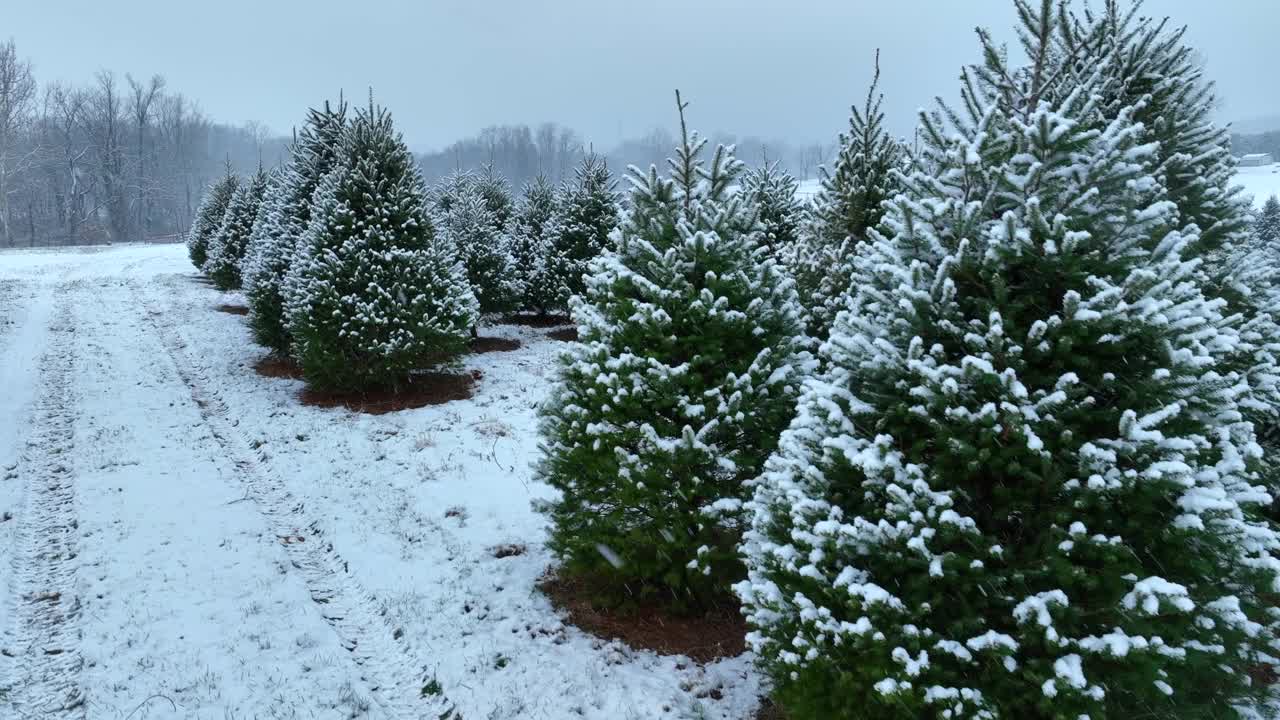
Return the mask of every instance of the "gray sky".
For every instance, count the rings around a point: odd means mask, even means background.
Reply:
[[[56,79],[85,84],[100,67],[145,76],[159,72],[221,122],[259,121],[282,133],[301,119],[304,110],[345,88],[350,98],[363,99],[370,84],[415,149],[439,147],[490,124],[553,120],[574,128],[601,146],[674,121],[674,86],[691,99],[690,118],[693,127],[798,141],[827,141],[844,126],[849,105],[864,96],[875,47],[881,48],[882,80],[891,127],[904,134],[913,127],[915,110],[954,90],[960,64],[977,60],[973,26],[984,25],[1006,38],[1015,18],[1008,0],[644,0],[219,0],[210,3],[163,0],[8,0],[0,31],[15,38],[20,54],[33,59],[40,82]],[[1190,26],[1189,40],[1203,52],[1223,98],[1223,120],[1241,120],[1280,114],[1274,74],[1280,66],[1280,3],[1275,0],[1148,0],[1147,10]]]

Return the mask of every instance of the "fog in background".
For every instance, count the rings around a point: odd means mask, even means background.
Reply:
[[[419,151],[442,148],[487,126],[554,121],[577,131],[587,141],[607,147],[659,127],[674,127],[673,88],[679,87],[691,101],[690,122],[700,129],[807,143],[828,142],[844,125],[849,105],[865,94],[875,48],[881,48],[885,108],[891,128],[905,136],[913,129],[916,109],[953,90],[960,65],[978,59],[972,28],[982,24],[1011,39],[1013,5],[1005,0],[946,2],[939,0],[810,0],[802,2],[751,0],[651,0],[642,3],[610,0],[436,0],[221,0],[215,3],[175,3],[170,0],[62,0],[56,3],[10,2],[4,10],[0,37],[13,36],[42,79],[81,81],[103,67],[144,76],[160,72],[220,122],[256,121],[283,135],[302,118],[302,110],[342,90],[363,100],[369,86],[391,110],[410,145]],[[1219,83],[1224,121],[1250,121],[1280,114],[1274,83],[1263,82],[1263,72],[1280,64],[1280,3],[1270,0],[1207,3],[1202,0],[1148,0],[1146,10],[1190,26],[1189,42],[1204,51],[1209,72]]]
[[[663,163],[675,144],[675,87],[689,103],[688,121],[718,143],[737,143],[739,158],[752,165],[775,159],[800,179],[814,178],[833,157],[851,105],[865,99],[878,48],[887,125],[896,135],[910,137],[918,109],[956,92],[960,67],[980,59],[974,26],[989,27],[997,39],[1012,42],[1015,13],[1011,0],[815,0],[799,3],[757,0],[535,1],[317,0],[222,0],[216,3],[174,3],[170,0],[62,0],[56,3],[8,2],[0,19],[0,245],[68,244],[174,237],[187,228],[207,185],[228,170],[244,174],[286,160],[289,134],[311,108],[340,95],[363,105],[370,90],[391,112],[430,182],[457,169],[488,168],[518,186],[540,173],[557,182],[568,178],[586,151],[601,152],[616,173],[629,164]],[[1201,52],[1210,77],[1218,82],[1220,120],[1251,134],[1280,128],[1280,107],[1270,72],[1280,58],[1274,30],[1280,27],[1280,1],[1240,0],[1214,5],[1197,0],[1147,0],[1145,11],[1189,27],[1187,41]],[[1237,138],[1236,150],[1280,154],[1280,132]]]

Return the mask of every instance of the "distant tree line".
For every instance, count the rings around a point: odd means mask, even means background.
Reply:
[[[273,163],[283,154],[288,140],[272,137],[259,125],[236,127],[214,123],[186,95],[170,89],[160,74],[144,79],[103,70],[82,86],[58,82],[38,83],[32,64],[20,56],[13,40],[0,44],[0,246],[84,244],[141,240],[179,233],[188,226],[206,185],[225,172],[224,165],[246,171],[262,161]]]
[[[678,144],[676,137],[667,128],[657,127],[638,137],[625,139],[608,151],[593,147],[577,131],[549,121],[532,128],[526,125],[492,126],[471,137],[454,142],[441,150],[420,154],[419,160],[425,179],[434,182],[455,172],[486,171],[506,178],[513,186],[520,187],[541,175],[557,183],[571,179],[575,168],[587,154],[597,153],[604,157],[609,167],[621,171],[631,165],[644,168],[654,165],[665,168],[670,149]],[[835,143],[802,145],[756,137],[717,133],[708,138],[715,144],[736,145],[738,157],[755,166],[777,162],[780,168],[802,178],[817,177],[819,165],[830,162],[836,151]]]
[[[1238,156],[1256,153],[1269,153],[1276,158],[1280,158],[1280,129],[1253,134],[1236,134],[1232,136],[1232,151]]]

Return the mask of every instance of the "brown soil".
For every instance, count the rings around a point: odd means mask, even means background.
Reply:
[[[240,316],[248,315],[249,311],[248,307],[226,304],[219,304],[215,309],[221,312]]]
[[[417,408],[471,398],[477,373],[454,373],[432,372],[414,375],[397,390],[375,390],[363,392],[342,392],[324,391],[308,388],[302,391],[300,398],[304,404],[321,407],[343,407],[349,410],[371,414],[383,414],[401,410]]]
[[[576,342],[579,338],[577,328],[564,328],[546,333],[547,337],[555,340],[567,342]]]
[[[499,559],[523,555],[526,551],[526,546],[522,544],[502,544],[493,548],[494,557]]]
[[[256,362],[253,367],[259,375],[271,378],[304,379],[301,369],[291,358],[283,358],[268,354]]]
[[[666,655],[685,655],[699,664],[739,655],[745,650],[746,623],[735,603],[729,603],[700,615],[678,615],[658,603],[647,603],[624,609],[602,608],[592,600],[600,595],[588,582],[575,578],[565,578],[550,573],[540,581],[539,586],[555,607],[568,615],[567,621],[588,633],[608,639],[619,639],[630,647],[649,650]]]
[[[518,349],[522,346],[519,340],[503,338],[480,336],[472,339],[469,344],[471,352],[476,353],[498,352],[513,351]]]
[[[762,698],[761,703],[753,720],[786,720],[787,717],[783,710],[767,698]]]
[[[562,315],[543,315],[521,314],[513,314],[502,317],[501,324],[519,325],[538,328],[545,328],[558,327],[570,324],[569,317]]]

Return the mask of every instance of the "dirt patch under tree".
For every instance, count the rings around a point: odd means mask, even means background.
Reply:
[[[745,650],[746,623],[736,603],[728,602],[721,606],[698,615],[677,615],[658,603],[646,603],[621,609],[602,607],[593,600],[600,595],[588,582],[575,578],[566,578],[550,573],[539,582],[538,587],[548,596],[554,607],[568,615],[567,622],[586,632],[603,638],[620,640],[633,648],[650,650],[665,655],[685,655],[699,664],[739,655]]]
[[[469,348],[472,353],[480,353],[513,351],[519,349],[521,346],[520,340],[504,338],[484,336],[480,336],[472,339],[469,343]]]
[[[414,374],[397,389],[373,390],[361,392],[336,392],[307,388],[302,391],[299,397],[304,404],[320,407],[343,407],[352,411],[370,414],[380,414],[441,404],[472,397],[474,387],[481,374],[477,370],[468,373],[434,372]]]

